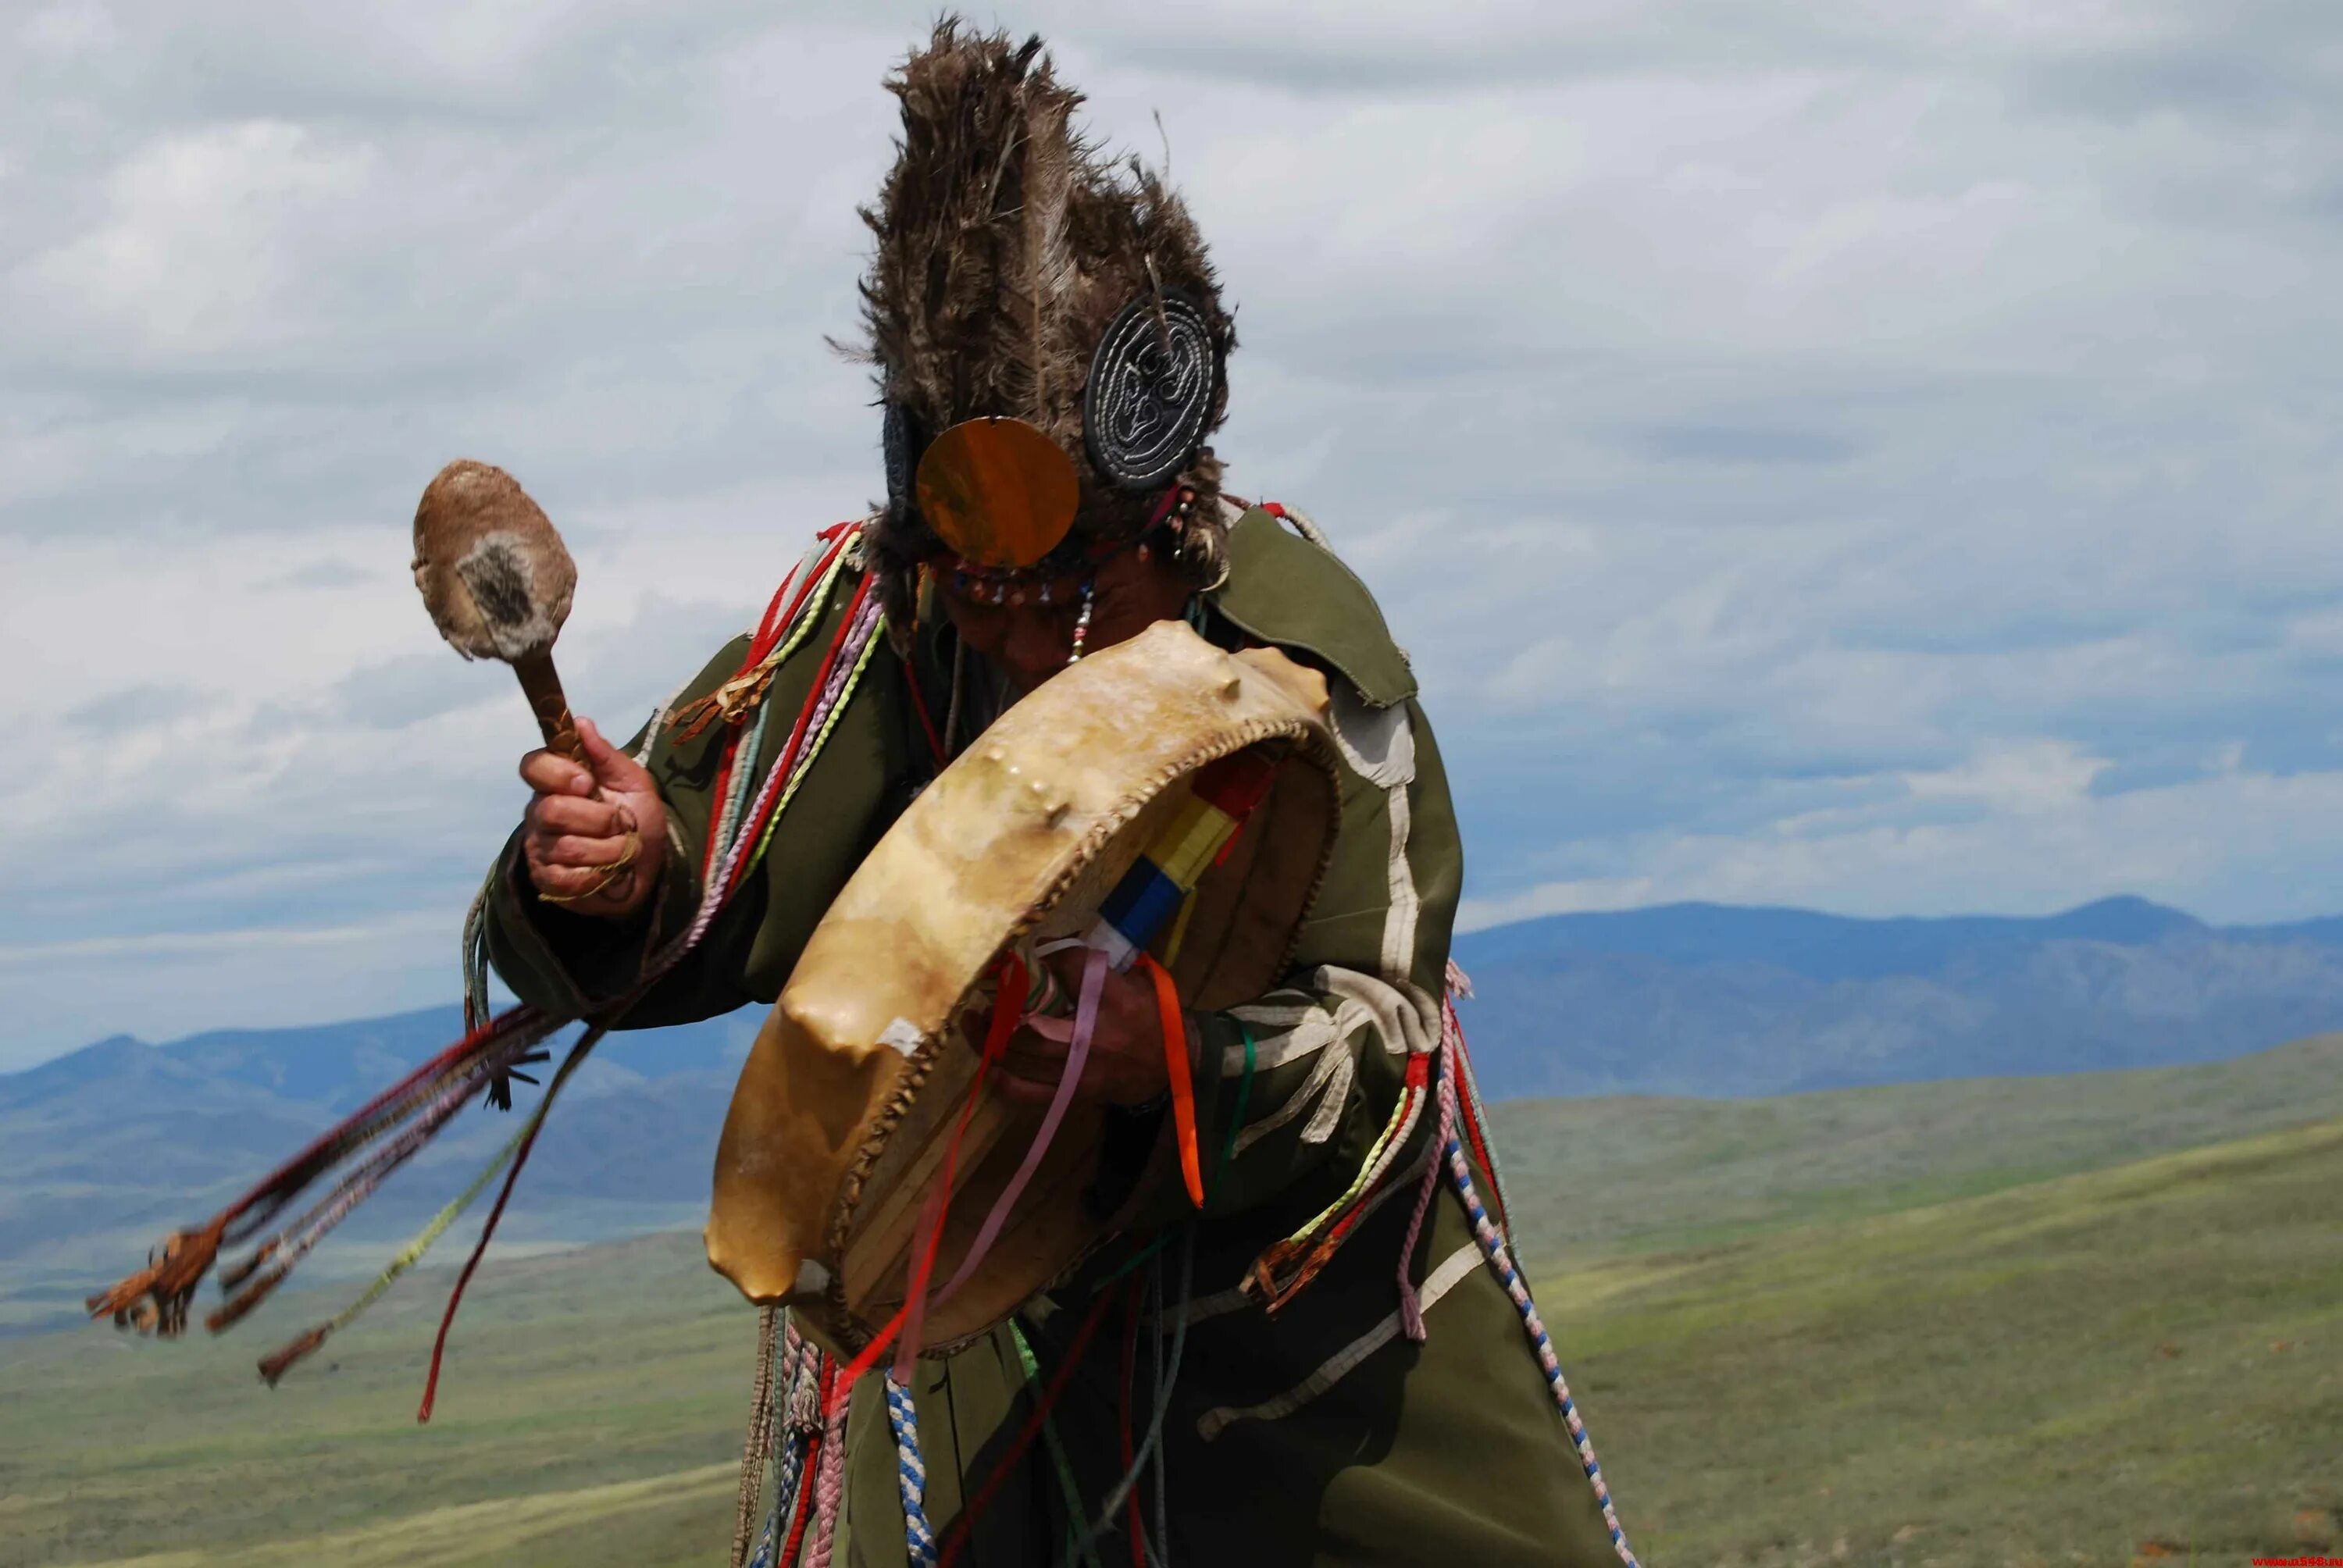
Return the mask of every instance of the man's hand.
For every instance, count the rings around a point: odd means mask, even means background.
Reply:
[[[525,816],[522,846],[529,875],[540,897],[579,914],[613,919],[629,917],[645,905],[658,886],[668,849],[664,803],[649,771],[610,746],[590,721],[577,721],[588,767],[542,749],[523,758],[518,773],[535,792]]]
[[[1105,974],[1091,1044],[1077,1093],[1124,1106],[1141,1104],[1163,1093],[1170,1084],[1162,1030],[1153,983],[1137,969]],[[1070,1053],[1070,1043],[1052,1040],[1029,1027],[1018,1030],[1004,1046],[997,1084],[1003,1096],[1013,1101],[1045,1103],[1053,1097]],[[1051,965],[1070,995],[1079,998],[1088,950],[1075,947],[1054,953],[1042,960]],[[1184,1052],[1188,1047],[1184,1037],[1173,1045]]]

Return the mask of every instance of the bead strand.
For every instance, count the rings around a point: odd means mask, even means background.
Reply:
[[[1080,661],[1083,655],[1094,608],[1095,578],[1086,578],[1081,588],[1081,603],[1074,628],[1071,651],[1066,663],[1070,667]]]

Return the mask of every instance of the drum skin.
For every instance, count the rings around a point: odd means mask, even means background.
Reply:
[[[1269,648],[1226,654],[1179,622],[1164,622],[1065,669],[1004,713],[913,800],[847,883],[810,938],[742,1070],[719,1143],[706,1241],[710,1262],[753,1301],[790,1304],[802,1326],[839,1352],[858,1349],[903,1302],[910,1241],[974,1079],[978,1057],[959,1023],[962,1012],[982,1004],[995,960],[1025,940],[1078,934],[1185,791],[1175,787],[1201,766],[1252,745],[1284,754],[1275,782],[1220,863],[1202,882],[1171,969],[1187,1008],[1222,1009],[1272,989],[1284,970],[1338,828],[1335,750],[1327,729],[1324,678]],[[1103,1131],[1097,1106],[1078,1098],[1000,1237],[960,1291],[929,1305],[926,1347],[940,1353],[990,1328],[1075,1265],[1114,1230],[1084,1199]],[[947,1280],[1029,1146],[1040,1109],[982,1097],[963,1138],[934,1280]]]

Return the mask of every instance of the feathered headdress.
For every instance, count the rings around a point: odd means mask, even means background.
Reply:
[[[915,500],[913,476],[925,446],[950,426],[985,416],[1012,417],[1035,426],[1074,461],[1081,497],[1066,551],[1141,533],[1169,487],[1186,486],[1197,498],[1181,557],[1209,578],[1220,566],[1219,466],[1204,440],[1226,414],[1222,363],[1235,337],[1202,238],[1178,195],[1135,159],[1108,160],[1070,124],[1082,95],[1060,82],[1040,39],[975,34],[949,15],[886,83],[903,107],[898,156],[875,206],[862,210],[877,246],[860,291],[868,338],[857,352],[874,365],[884,421],[889,499],[876,549],[900,606],[913,568],[941,548]]]

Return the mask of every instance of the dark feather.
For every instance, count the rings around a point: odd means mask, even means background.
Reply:
[[[1082,436],[1082,397],[1092,355],[1110,321],[1132,297],[1177,289],[1197,304],[1223,349],[1234,347],[1233,327],[1200,234],[1177,193],[1135,158],[1108,158],[1071,124],[1082,95],[1060,81],[1040,38],[979,33],[949,15],[885,84],[902,105],[898,155],[875,203],[861,212],[875,242],[860,293],[867,339],[850,351],[873,365],[881,400],[901,406],[930,435],[972,417],[1003,414],[1031,421],[1070,454],[1083,479],[1076,539],[1127,537],[1141,527],[1152,499],[1120,494],[1091,468]],[[890,511],[877,540],[882,565],[900,578],[937,547],[908,507]],[[1217,529],[1219,466],[1207,447],[1182,478],[1199,492],[1196,516]],[[1225,386],[1217,391],[1205,432],[1217,428],[1225,416]]]

